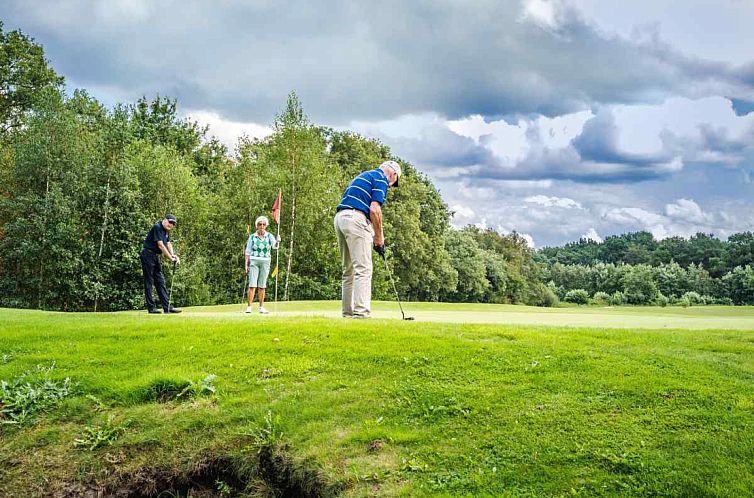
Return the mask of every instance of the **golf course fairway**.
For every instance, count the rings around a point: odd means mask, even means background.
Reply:
[[[0,309],[0,496],[501,496],[505,497],[622,496],[751,496],[754,489],[754,310],[745,307],[619,308],[576,307],[545,309],[520,306],[427,303],[404,303],[405,314],[417,320],[404,322],[395,302],[375,302],[372,320],[342,320],[337,302],[269,303],[271,315],[243,314],[241,304],[187,309],[180,315],[148,315],[144,312],[69,313]]]

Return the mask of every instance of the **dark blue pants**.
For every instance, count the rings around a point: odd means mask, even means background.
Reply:
[[[140,256],[144,279],[144,290],[147,309],[152,310],[156,309],[156,304],[153,298],[152,287],[155,286],[164,310],[167,312],[168,308],[168,295],[162,270],[160,259],[160,255],[152,252],[146,249],[142,249]]]

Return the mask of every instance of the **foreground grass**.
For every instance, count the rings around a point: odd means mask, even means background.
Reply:
[[[149,476],[188,473],[210,459],[259,470],[259,456],[270,448],[282,453],[299,475],[311,472],[322,494],[402,496],[752,496],[754,475],[754,333],[740,330],[666,330],[534,327],[507,325],[405,322],[394,320],[349,321],[315,317],[247,317],[217,309],[171,317],[129,313],[107,314],[64,314],[0,309],[0,380],[56,363],[51,378],[72,378],[75,394],[20,425],[3,425],[0,447],[0,496],[76,495],[92,489],[113,491],[129,483],[149,487]],[[213,373],[217,394],[161,404],[145,394],[161,382],[200,381]],[[239,493],[243,483],[217,481],[216,495]],[[75,444],[94,433],[110,438],[99,448]],[[273,491],[260,481],[246,491],[264,495]],[[457,311],[480,314],[479,309],[460,307]]]

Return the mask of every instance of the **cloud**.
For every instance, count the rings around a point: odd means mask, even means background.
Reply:
[[[255,123],[245,123],[226,120],[217,113],[204,111],[189,111],[185,113],[187,118],[192,121],[196,121],[202,125],[209,125],[210,129],[209,134],[214,136],[223,143],[232,151],[237,144],[240,137],[245,136],[252,138],[263,138],[273,133],[273,129],[268,126]]]
[[[582,209],[581,204],[569,198],[550,197],[542,195],[538,195],[525,198],[524,202],[536,204],[547,207],[571,208]]]
[[[586,233],[581,236],[581,239],[591,240],[595,242],[599,243],[603,242],[603,238],[598,234],[594,227],[590,227],[590,228]]]
[[[679,236],[688,237],[698,232],[717,233],[724,236],[733,232],[720,227],[713,226],[714,216],[704,212],[696,202],[690,199],[678,199],[674,203],[670,203],[665,206],[665,215],[656,213],[635,207],[629,207],[610,209],[602,216],[606,220],[619,224],[650,231],[657,240],[673,236]]]
[[[713,218],[708,214],[703,212],[697,203],[689,199],[679,199],[674,203],[670,203],[665,206],[665,212],[668,217],[684,222],[696,223],[700,224],[709,223]]]
[[[2,5],[7,28],[19,27],[43,43],[55,68],[84,87],[99,86],[134,98],[158,93],[176,98],[188,108],[210,110],[237,122],[269,122],[282,106],[289,91],[296,90],[314,121],[341,126],[353,119],[382,120],[405,114],[434,112],[452,119],[478,114],[487,117],[534,113],[555,116],[589,109],[602,104],[657,102],[671,95],[701,96],[713,93],[746,100],[754,95],[754,71],[686,56],[653,38],[637,42],[606,34],[561,1],[481,0],[471,6],[462,2],[442,1],[427,3],[400,2],[356,3],[343,0],[328,2],[327,8],[308,2],[190,3],[177,0],[158,2],[103,2],[80,0],[40,4],[23,0],[9,0]]]

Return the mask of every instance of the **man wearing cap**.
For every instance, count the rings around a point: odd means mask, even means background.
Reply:
[[[150,314],[156,314],[160,313],[153,298],[152,287],[155,286],[165,313],[180,313],[181,310],[174,308],[170,305],[160,260],[161,254],[177,264],[181,261],[173,250],[172,244],[169,239],[169,232],[175,227],[177,220],[173,214],[167,214],[163,220],[154,224],[145,238],[140,256],[144,279],[144,288],[146,304]]]
[[[401,167],[397,162],[390,160],[384,162],[376,169],[361,173],[348,185],[336,210],[334,225],[338,240],[342,263],[342,316],[348,318],[369,318],[371,310],[372,246],[380,256],[384,257],[385,245],[382,223],[382,206],[386,199],[389,186],[397,187],[401,174]]]

